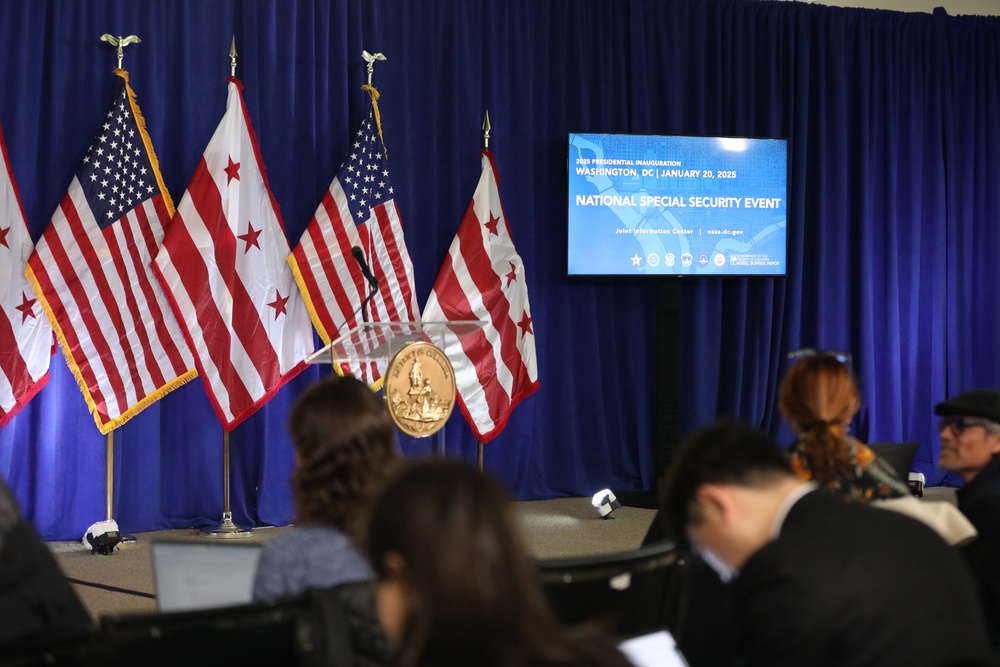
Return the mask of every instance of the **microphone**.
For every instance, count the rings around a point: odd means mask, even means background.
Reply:
[[[373,275],[367,262],[363,251],[360,247],[354,246],[351,251],[354,258],[359,266],[364,278],[368,281],[374,292],[379,291],[379,280]]]

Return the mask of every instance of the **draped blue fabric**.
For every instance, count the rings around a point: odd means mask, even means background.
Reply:
[[[774,393],[786,369],[785,352],[802,346],[852,351],[864,403],[853,428],[866,441],[918,440],[921,444],[915,463],[930,484],[950,482],[936,466],[938,446],[932,407],[945,397],[974,387],[998,387],[997,336],[997,214],[998,83],[998,19],[828,8],[792,3],[661,3],[650,1],[633,4],[633,35],[642,40],[633,51],[644,54],[635,69],[636,132],[788,137],[789,141],[789,266],[787,279],[702,281],[687,285],[683,295],[684,381],[691,391],[684,421],[689,428],[725,413],[780,431]]]
[[[516,408],[505,432],[485,447],[485,463],[521,500],[589,494],[602,487],[636,491],[655,487],[656,399],[657,279],[566,278],[567,133],[586,132],[776,136],[789,138],[789,276],[782,279],[685,279],[681,286],[681,431],[733,414],[788,438],[774,403],[788,350],[803,346],[850,350],[865,404],[853,427],[862,440],[920,440],[918,464],[930,483],[942,482],[931,409],[943,397],[977,386],[1000,387],[997,201],[1000,172],[1000,20],[836,8],[788,2],[717,0],[429,0],[144,0],[21,0],[0,6],[0,119],[32,234],[40,236],[100,124],[112,93],[114,53],[98,36],[138,34],[143,43],[125,48],[125,60],[170,192],[178,201],[224,111],[230,39],[235,35],[246,102],[290,242],[295,244],[342,160],[365,107],[363,49],[388,56],[374,69],[391,172],[423,304],[477,182],[483,113],[488,107],[505,211],[527,272],[542,388]],[[128,532],[216,523],[222,512],[222,432],[198,379],[171,393],[115,432],[114,518]],[[0,434],[0,470],[46,539],[74,539],[105,514],[106,438],[99,434],[60,352],[55,353],[50,384]],[[287,481],[294,462],[284,420],[297,393],[331,369],[310,368],[231,434],[231,508],[240,525],[283,524],[295,519]],[[477,445],[457,410],[443,432],[448,455],[475,460]],[[406,455],[425,454],[429,442],[400,438]]]

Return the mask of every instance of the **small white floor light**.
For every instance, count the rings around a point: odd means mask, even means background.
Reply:
[[[610,518],[614,510],[622,506],[617,500],[615,494],[608,489],[603,489],[595,494],[592,500],[592,504],[602,518],[606,519]]]

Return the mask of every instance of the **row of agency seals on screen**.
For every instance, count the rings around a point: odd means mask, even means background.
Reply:
[[[741,266],[745,267],[758,266],[776,266],[779,262],[764,254],[734,254],[727,256],[719,251],[712,254],[700,253],[696,260],[694,255],[690,253],[682,253],[679,257],[680,267],[691,267],[697,260],[697,266],[701,268],[707,267],[711,261],[716,267],[724,267],[727,263],[731,266]],[[667,267],[675,267],[678,262],[678,257],[673,253],[666,253],[662,255],[655,253],[649,253],[645,258],[636,253],[629,258],[633,267],[646,266],[652,268],[658,267],[661,263]]]

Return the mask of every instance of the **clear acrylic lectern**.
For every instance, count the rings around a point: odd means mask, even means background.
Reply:
[[[430,342],[439,348],[455,367],[455,356],[461,349],[465,338],[478,332],[484,327],[485,322],[477,320],[417,322],[371,322],[363,323],[343,333],[329,343],[306,358],[306,362],[312,364],[330,364],[340,373],[361,378],[360,370],[366,366],[373,365],[377,371],[377,377],[384,377],[388,365],[392,358],[409,343],[420,341]],[[436,455],[445,456],[445,429],[427,437],[433,438],[432,450]]]

